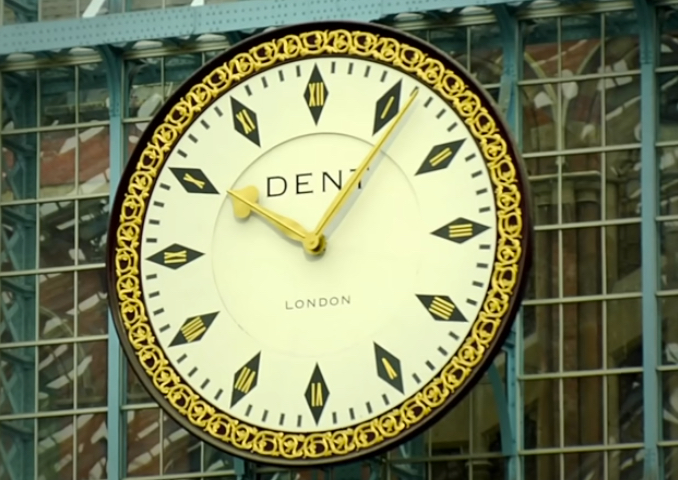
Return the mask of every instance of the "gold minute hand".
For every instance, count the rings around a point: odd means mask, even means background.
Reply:
[[[395,117],[382,136],[370,151],[366,157],[354,172],[329,206],[315,229],[311,235],[314,238],[320,238],[324,230],[330,222],[342,207],[361,180],[368,168],[376,157],[386,141],[400,122],[418,94],[418,88],[415,88],[403,107]],[[308,253],[319,253],[317,250]]]
[[[233,198],[235,216],[239,218],[247,218],[252,210],[274,226],[285,235],[294,240],[303,243],[309,234],[300,224],[293,220],[273,212],[258,204],[258,199],[259,193],[255,186],[249,186],[239,190],[228,190],[228,194]]]

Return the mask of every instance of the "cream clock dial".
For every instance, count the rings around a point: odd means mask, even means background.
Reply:
[[[209,64],[175,94],[145,133],[120,186],[111,228],[111,297],[119,331],[132,365],[163,407],[195,434],[232,453],[272,464],[328,463],[373,453],[409,436],[454,403],[493,357],[510,323],[524,276],[528,229],[520,167],[507,135],[486,96],[445,56],[414,39],[375,25],[335,24],[290,27],[248,41]]]

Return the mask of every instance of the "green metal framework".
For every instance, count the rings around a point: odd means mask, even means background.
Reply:
[[[672,2],[507,2],[384,0],[348,2],[248,0],[189,7],[190,0],[125,1],[67,0],[0,1],[4,27],[0,27],[0,226],[0,480],[107,478],[161,479],[282,477],[334,479],[380,478],[635,479],[678,478],[678,400],[678,254],[678,165],[678,27]],[[536,236],[535,274],[519,319],[499,359],[469,398],[430,432],[382,457],[326,471],[280,471],[232,458],[192,439],[159,411],[128,371],[107,313],[102,274],[108,205],[128,153],[148,119],[171,90],[211,56],[266,26],[319,18],[350,18],[385,22],[414,33],[439,46],[468,67],[495,97],[523,150],[532,185]]]

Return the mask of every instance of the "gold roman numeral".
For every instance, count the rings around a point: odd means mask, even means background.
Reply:
[[[429,160],[429,162],[431,166],[435,167],[444,161],[452,155],[452,150],[448,147],[447,147]]]
[[[200,189],[203,189],[205,185],[205,181],[199,180],[195,178],[189,173],[185,173],[183,177],[183,180],[190,183],[194,185]]]
[[[247,110],[244,109],[236,114],[236,117],[241,124],[241,125],[246,136],[256,129],[256,125],[254,123]]]
[[[176,252],[163,252],[163,260],[165,264],[169,264],[184,263],[187,261],[187,250],[184,250]]]
[[[325,101],[325,87],[324,83],[320,82],[312,82],[308,84],[309,92],[309,107],[319,107],[324,105]]]
[[[431,313],[440,317],[446,320],[450,319],[453,313],[455,308],[454,304],[447,300],[443,298],[439,297],[434,297],[428,309]]]
[[[392,380],[398,377],[398,375],[396,371],[390,363],[385,357],[382,357],[381,360],[384,367],[388,376]]]
[[[257,373],[246,366],[242,368],[235,384],[235,389],[240,391],[246,394],[251,390],[256,374]]]
[[[311,384],[311,407],[321,407],[324,405],[323,390],[321,382],[315,382]]]
[[[448,232],[449,238],[460,238],[471,237],[473,234],[473,226],[470,222],[465,224],[451,225],[450,224]]]
[[[183,335],[187,342],[191,342],[199,338],[207,329],[201,317],[199,316],[191,320],[181,327],[181,331]]]
[[[380,117],[383,121],[387,115],[394,102],[395,98],[394,96],[391,96],[388,101],[383,110]]]

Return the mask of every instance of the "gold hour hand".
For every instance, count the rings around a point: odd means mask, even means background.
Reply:
[[[238,190],[229,190],[228,194],[232,197],[234,214],[237,218],[246,219],[252,212],[256,213],[275,227],[281,232],[293,240],[303,243],[308,239],[309,233],[297,222],[274,212],[262,206],[258,203],[259,193],[257,188],[253,186],[248,186]]]

